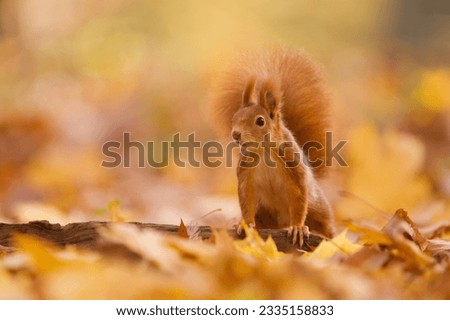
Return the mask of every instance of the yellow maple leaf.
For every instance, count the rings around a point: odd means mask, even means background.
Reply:
[[[245,231],[246,235],[244,239],[240,240],[233,241],[235,248],[240,251],[258,258],[265,258],[263,259],[272,258],[278,258],[283,256],[283,253],[278,251],[275,243],[271,237],[268,237],[266,240],[262,239],[257,230],[250,228],[244,223],[242,225]]]
[[[362,245],[355,243],[351,241],[347,238],[347,230],[345,230],[334,238],[328,241],[322,241],[319,245],[313,252],[309,253],[305,253],[305,257],[322,260],[327,259],[333,256],[338,253],[342,253],[346,255],[350,255],[358,251],[362,248]]]
[[[363,226],[357,225],[351,222],[347,222],[347,228],[351,231],[360,234],[359,241],[363,244],[372,245],[370,244],[391,245],[392,241],[388,235],[381,230],[367,226]]]

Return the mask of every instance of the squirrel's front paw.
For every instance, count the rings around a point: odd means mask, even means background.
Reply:
[[[242,220],[239,224],[236,229],[237,234],[240,236],[244,234],[244,226],[246,223],[246,222]],[[248,226],[249,228],[254,229],[255,229],[255,223],[249,223]]]
[[[292,244],[295,245],[298,243],[300,249],[303,245],[304,239],[308,239],[310,235],[309,229],[307,225],[301,226],[297,225],[295,226],[291,226],[288,232],[288,236],[293,238],[292,239]]]

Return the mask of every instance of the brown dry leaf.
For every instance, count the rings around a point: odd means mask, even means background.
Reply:
[[[432,267],[437,262],[432,258],[427,253],[434,257],[439,257],[441,258],[450,256],[450,247],[449,242],[442,240],[428,240],[422,235],[417,226],[409,217],[407,212],[402,209],[398,209],[383,229],[383,231],[387,234],[394,240],[395,244],[399,250],[399,254],[404,258],[411,260],[415,264],[424,268]],[[413,241],[418,246],[415,246],[412,242]],[[411,239],[406,238],[406,234]]]
[[[402,209],[398,209],[391,218],[388,222],[382,229],[382,231],[391,237],[397,239],[397,238],[405,236],[406,234],[410,236],[413,241],[418,245],[422,251],[426,248],[427,243],[427,239],[420,233],[417,226],[409,217],[407,212]]]
[[[416,267],[422,270],[426,270],[434,266],[436,262],[433,258],[424,253],[416,243],[412,241],[408,240],[402,236],[398,236],[392,239],[393,241],[393,246],[390,251],[393,255],[401,258],[410,263],[412,267]]]
[[[430,226],[424,227],[421,228],[423,234],[427,235],[427,239],[432,239],[436,238],[443,237],[446,235],[450,235],[450,223],[446,222],[440,222],[438,223]]]
[[[187,229],[183,221],[183,219],[181,219],[180,225],[177,234],[179,237],[189,239],[189,237]]]
[[[432,239],[427,241],[427,245],[425,251],[434,257],[438,257],[440,259],[444,259],[449,262],[450,258],[450,241],[446,240],[438,239]]]

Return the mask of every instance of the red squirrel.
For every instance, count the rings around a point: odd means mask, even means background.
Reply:
[[[240,147],[239,164],[237,168],[239,202],[243,221],[251,227],[262,228],[288,228],[293,243],[302,245],[310,230],[329,238],[334,235],[334,220],[332,210],[316,179],[322,176],[325,170],[325,136],[330,127],[329,114],[330,108],[323,78],[319,67],[301,50],[279,48],[267,51],[242,54],[238,58],[220,78],[213,105],[218,120],[222,127]],[[242,223],[237,231],[242,234]]]

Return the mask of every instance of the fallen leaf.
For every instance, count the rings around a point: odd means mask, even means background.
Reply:
[[[382,228],[382,232],[386,233],[388,235],[392,238],[396,238],[401,237],[406,235],[406,234],[410,236],[420,248],[423,251],[426,247],[427,243],[427,239],[420,233],[417,226],[409,217],[406,211],[402,209],[398,209],[391,218],[386,225]]]
[[[348,230],[356,233],[360,234],[360,243],[367,245],[374,245],[372,244],[381,245],[391,245],[392,241],[385,233],[380,230],[378,230],[374,227],[366,226],[361,226],[349,221],[346,224]]]
[[[182,219],[181,220],[180,224],[177,234],[178,236],[184,238],[189,239],[189,237],[187,229]]]
[[[347,230],[343,230],[339,235],[332,239],[327,241],[327,240],[322,241],[316,249],[310,253],[308,252],[303,255],[309,258],[323,260],[328,259],[339,253],[346,255],[350,255],[360,250],[362,246],[349,240],[347,237]]]
[[[425,252],[429,253],[434,257],[438,257],[441,259],[445,259],[448,261],[450,258],[450,241],[446,240],[436,239],[432,239],[427,241],[427,246]]]
[[[57,249],[53,245],[42,240],[38,238],[23,234],[17,234],[14,239],[14,242],[18,249],[24,252],[30,256],[33,262],[33,267],[36,268],[36,271],[42,273],[49,273],[61,268],[65,265],[65,262],[57,257],[55,253]]]
[[[282,257],[284,254],[281,252],[279,252],[272,238],[270,236],[268,239],[264,240],[261,238],[257,230],[249,227],[245,223],[241,223],[245,232],[245,238],[241,240],[237,240],[233,242],[236,249],[240,251],[258,258],[270,259]]]

